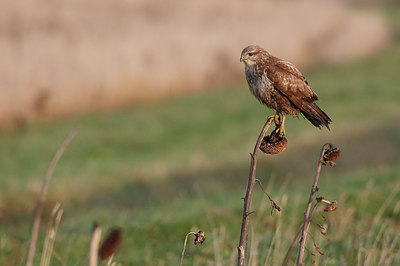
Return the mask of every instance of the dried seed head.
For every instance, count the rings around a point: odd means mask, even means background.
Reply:
[[[206,239],[205,234],[204,232],[200,230],[199,232],[195,234],[196,237],[194,241],[195,246],[199,245],[197,244],[202,244],[205,240]]]
[[[329,144],[330,147],[324,153],[323,158],[323,162],[321,162],[325,165],[328,164],[332,166],[333,166],[337,165],[333,162],[341,156],[341,150],[337,147],[335,147],[331,144]]]
[[[334,211],[337,207],[337,203],[338,202],[334,201],[332,202],[325,207],[324,211],[326,212],[330,212]]]
[[[264,153],[271,154],[276,154],[280,153],[286,149],[287,145],[287,139],[284,137],[279,136],[279,135],[278,131],[274,130],[270,135],[264,136],[264,137],[260,146],[260,148]]]
[[[273,205],[273,209],[276,209],[279,213],[281,210],[281,208],[275,203],[276,202],[272,200]],[[272,214],[272,209],[271,211],[271,216]]]
[[[99,255],[102,260],[108,259],[109,258],[114,254],[116,254],[119,250],[121,246],[122,240],[122,232],[120,228],[114,227],[116,228],[112,228],[103,241],[99,250]]]

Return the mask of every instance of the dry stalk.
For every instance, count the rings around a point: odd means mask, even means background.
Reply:
[[[295,236],[292,241],[290,246],[286,254],[284,261],[282,265],[285,266],[287,266],[289,262],[291,253],[293,252],[294,248],[298,238],[299,238],[300,234],[302,231],[304,225],[304,221],[303,221],[296,232]],[[315,213],[319,204],[319,202],[317,202],[314,206],[309,217],[308,221],[310,222],[316,213]]]
[[[281,211],[281,209],[276,203],[269,195],[264,189],[260,180],[259,179],[255,179],[255,181],[257,181],[261,189],[268,198],[270,202],[271,206],[271,211],[270,215],[272,216],[273,215],[273,211],[276,210],[279,212]]]
[[[107,261],[107,266],[111,266],[115,264],[116,264],[116,263],[112,261],[114,257],[114,254],[112,254]]]
[[[261,132],[255,145],[253,153],[249,155],[251,155],[251,163],[248,183],[246,195],[244,199],[244,204],[243,217],[241,231],[239,246],[237,247],[238,251],[238,255],[237,266],[244,266],[245,262],[245,252],[247,241],[247,233],[250,210],[251,201],[253,190],[255,183],[255,175],[258,150],[265,134],[269,128],[271,124],[274,119],[272,117],[267,120]]]
[[[48,228],[48,230],[44,244],[42,255],[40,263],[41,266],[46,266],[50,265],[50,262],[52,254],[54,243],[59,225],[62,217],[63,211],[64,210],[60,209],[61,204],[57,202],[52,211],[51,217],[49,221]]]
[[[47,192],[48,185],[53,173],[54,169],[63,153],[70,142],[77,132],[78,128],[76,127],[71,130],[58,149],[50,163],[43,181],[41,189],[37,203],[36,210],[33,222],[32,228],[32,232],[28,251],[27,260],[26,266],[32,266],[35,254],[36,249],[36,245],[41,218],[43,212],[45,200]]]
[[[179,265],[182,266],[184,255],[186,250],[187,240],[189,236],[190,235],[192,234],[196,236],[194,243],[197,247],[198,244],[202,244],[205,240],[206,238],[204,232],[200,230],[198,233],[194,232],[190,232],[186,235],[184,243],[184,246],[182,252],[180,263]]]
[[[98,266],[98,256],[99,244],[100,242],[102,229],[101,228],[97,223],[94,223],[92,233],[90,245],[90,260],[89,265],[92,266]]]
[[[320,173],[321,167],[324,162],[323,156],[324,158],[325,153],[332,145],[328,143],[327,143],[322,147],[318,164],[316,174],[314,180],[306,209],[304,215],[304,219],[303,226],[301,232],[300,242],[298,255],[297,258],[296,265],[302,265],[303,261],[306,240],[310,223],[310,216],[311,218],[310,211],[314,196],[318,189],[317,190],[317,185]]]

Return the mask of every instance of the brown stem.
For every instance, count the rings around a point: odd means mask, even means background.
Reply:
[[[261,189],[268,198],[270,202],[272,208],[271,209],[271,217],[273,213],[274,208],[275,209],[280,212],[281,210],[281,209],[269,195],[264,189],[260,180],[259,179],[255,179],[255,181],[257,181]]]
[[[317,185],[323,160],[323,155],[330,145],[331,144],[327,143],[322,147],[315,177],[312,187],[307,206],[304,215],[304,219],[301,237],[300,240],[299,249],[297,258],[296,265],[302,265],[303,261],[306,240],[309,227],[310,223],[310,211],[313,200],[314,195],[317,191]]]
[[[304,221],[303,221],[296,232],[295,236],[292,241],[290,246],[287,252],[283,263],[282,264],[283,266],[287,266],[289,262],[290,256],[291,255],[293,251],[298,238],[301,232],[302,232]],[[314,206],[309,217],[309,222],[313,218],[317,207],[319,203],[317,202]]]
[[[187,240],[189,236],[189,235],[194,234],[192,235],[196,235],[196,232],[189,232],[186,236],[185,238],[184,245],[181,257],[180,264],[178,265],[182,266],[184,255],[186,248]]]
[[[272,117],[267,120],[261,132],[255,145],[253,153],[249,155],[251,155],[251,163],[248,183],[246,195],[244,199],[244,204],[243,217],[241,231],[240,240],[238,248],[238,259],[237,266],[244,266],[245,258],[245,250],[247,242],[247,237],[248,219],[250,212],[251,199],[255,182],[255,174],[257,158],[258,151],[263,138],[266,132],[269,128],[271,124],[274,119]]]
[[[49,182],[53,173],[54,169],[63,153],[70,142],[77,132],[78,129],[75,127],[70,131],[68,135],[58,149],[50,163],[43,181],[38,201],[32,227],[32,233],[29,246],[26,266],[32,266],[34,257],[35,255],[37,238],[42,214],[44,207],[45,199]]]

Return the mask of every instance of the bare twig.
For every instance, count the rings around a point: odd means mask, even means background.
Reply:
[[[259,179],[255,179],[255,181],[257,181],[260,187],[264,193],[268,198],[271,204],[271,217],[273,213],[274,208],[275,209],[279,212],[281,211],[281,209],[269,195],[264,189],[260,180]]]
[[[49,182],[53,173],[54,169],[63,153],[70,142],[77,132],[77,127],[74,127],[69,133],[55,154],[48,168],[45,176],[43,181],[37,205],[32,227],[32,233],[29,246],[26,266],[32,266],[34,257],[35,255],[37,238],[41,219],[42,212],[43,212],[46,195]]]
[[[307,206],[304,215],[304,219],[301,237],[300,240],[299,251],[298,253],[296,265],[302,265],[303,261],[306,240],[309,227],[310,223],[310,211],[314,196],[318,189],[317,190],[317,185],[320,173],[321,167],[324,162],[323,155],[324,157],[325,151],[329,149],[328,148],[332,146],[331,144],[327,143],[322,147],[315,177],[312,187]]]
[[[90,247],[90,260],[89,265],[92,266],[98,266],[98,255],[99,245],[101,237],[102,230],[98,223],[95,222],[93,226],[92,234],[91,238]]]
[[[274,119],[272,117],[267,120],[261,132],[255,145],[253,153],[249,155],[251,155],[251,163],[248,183],[246,195],[244,199],[244,204],[243,217],[241,231],[240,240],[238,248],[238,255],[237,266],[244,266],[245,258],[245,250],[247,242],[247,238],[248,218],[250,214],[250,208],[252,195],[255,182],[255,174],[257,158],[258,151],[263,138],[265,134],[269,128],[271,124]]]

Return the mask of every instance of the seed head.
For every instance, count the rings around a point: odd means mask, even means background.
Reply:
[[[335,147],[331,144],[328,145],[331,147],[324,152],[322,164],[323,163],[324,165],[329,164],[330,166],[334,166],[336,165],[334,161],[340,157],[341,155],[341,150],[337,147]]]
[[[284,137],[279,136],[278,130],[274,130],[270,135],[264,136],[264,137],[260,146],[260,148],[264,153],[271,154],[276,154],[280,153],[286,149],[288,140]]]
[[[99,255],[102,260],[108,259],[109,258],[114,254],[116,254],[119,250],[121,246],[122,240],[122,232],[120,228],[116,227],[112,228],[103,241],[99,250]]]
[[[324,211],[326,212],[330,212],[334,211],[337,207],[337,203],[338,202],[334,201],[332,202],[325,207]]]
[[[204,232],[200,230],[199,232],[195,234],[196,237],[194,241],[195,246],[199,245],[197,244],[202,244],[205,240],[206,239],[205,234]]]

